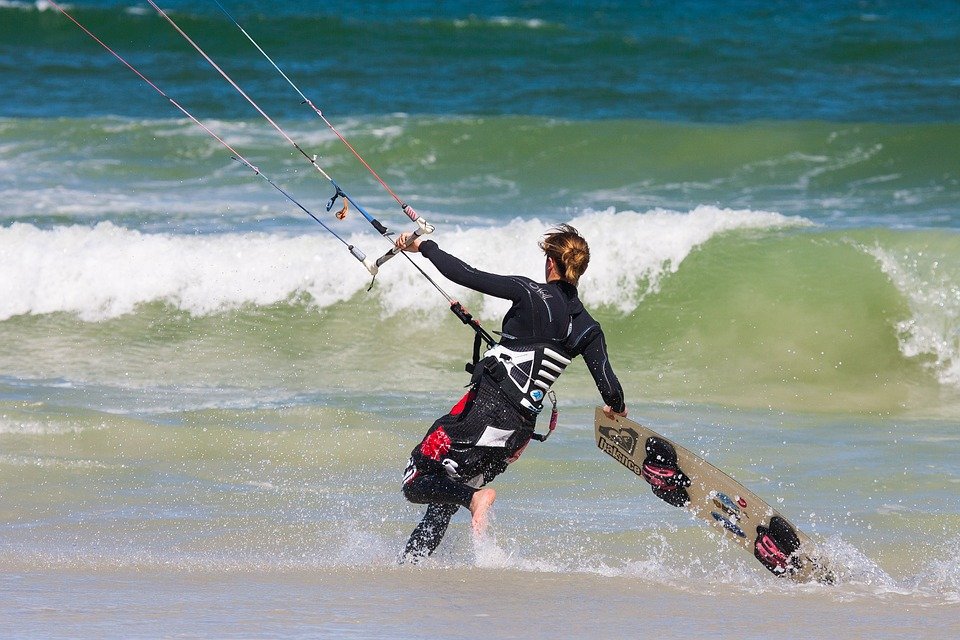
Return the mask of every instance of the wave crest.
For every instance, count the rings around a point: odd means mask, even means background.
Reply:
[[[265,306],[303,298],[320,308],[329,307],[367,289],[369,278],[335,239],[314,234],[298,236],[258,233],[189,236],[145,233],[104,222],[91,227],[79,225],[44,229],[20,222],[0,230],[0,254],[6,266],[0,273],[0,321],[16,316],[66,312],[88,321],[99,321],[134,312],[138,305],[159,301],[198,316],[250,306]],[[571,221],[591,241],[592,263],[582,282],[584,301],[591,305],[608,305],[627,313],[658,288],[663,277],[676,270],[690,252],[713,236],[727,231],[803,225],[805,221],[768,212],[738,211],[702,206],[688,213],[660,210],[643,213],[609,210],[584,213]],[[495,227],[446,230],[436,236],[446,249],[480,269],[538,277],[544,266],[536,244],[550,224],[535,220],[517,220]],[[383,311],[388,315],[404,311],[428,312],[443,308],[433,296],[423,295],[424,283],[417,271],[403,267],[401,258],[383,267],[378,286]],[[497,317],[506,310],[506,301],[484,300],[475,310],[483,317]],[[347,240],[373,254],[382,248],[372,234],[357,234]],[[468,299],[471,293],[451,285],[454,297]],[[413,256],[430,274],[439,276],[426,261]]]

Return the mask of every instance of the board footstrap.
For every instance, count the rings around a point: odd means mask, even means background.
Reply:
[[[757,537],[754,544],[754,555],[766,568],[775,574],[780,575],[797,570],[801,567],[795,554],[800,547],[801,543],[798,536],[790,524],[782,517],[776,515],[771,518],[768,526],[757,526]]]
[[[689,478],[678,466],[676,451],[671,444],[659,438],[649,437],[645,444],[646,457],[642,465],[642,478],[650,484],[654,495],[673,506],[684,507],[691,501],[685,488],[690,486],[691,482]]]

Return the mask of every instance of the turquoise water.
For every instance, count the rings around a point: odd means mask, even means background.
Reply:
[[[592,259],[580,296],[603,323],[632,416],[697,451],[766,498],[821,544],[841,580],[832,590],[784,585],[681,511],[667,507],[592,444],[592,410],[599,399],[583,366],[571,367],[559,384],[561,427],[499,480],[492,539],[476,544],[459,516],[436,559],[419,573],[393,564],[421,509],[403,502],[397,485],[410,448],[462,392],[472,337],[403,257],[387,263],[374,282],[339,243],[42,0],[0,2],[0,375],[0,564],[10,636],[48,635],[57,621],[70,637],[136,637],[143,634],[102,608],[75,610],[43,594],[78,587],[93,602],[139,576],[159,594],[155,609],[137,609],[171,622],[166,634],[194,635],[175,595],[218,587],[227,609],[210,615],[210,636],[306,637],[317,613],[297,595],[337,581],[343,597],[325,603],[337,621],[381,587],[402,601],[406,580],[417,585],[409,604],[445,595],[422,583],[459,584],[476,596],[491,577],[513,594],[555,583],[584,606],[553,614],[580,630],[589,610],[616,610],[624,589],[641,589],[648,616],[682,607],[742,610],[750,624],[770,623],[755,597],[819,611],[837,637],[859,637],[864,619],[878,619],[874,637],[916,637],[921,620],[948,620],[960,599],[960,570],[949,550],[960,540],[960,438],[960,154],[957,8],[945,3],[806,3],[801,7],[748,3],[336,3],[230,4],[230,9],[394,189],[435,225],[437,242],[481,269],[537,276],[543,269],[535,244],[549,225],[570,220],[591,241]],[[69,11],[352,244],[374,257],[389,248],[354,210],[341,222],[324,210],[333,188],[145,5],[75,1]],[[393,200],[212,4],[172,2],[163,5],[337,182],[394,232],[412,228]],[[275,597],[299,603],[272,626],[238,631],[226,610],[257,600],[243,576],[263,575]],[[477,610],[500,612],[488,633],[506,638],[530,612],[478,594]],[[506,307],[442,283],[492,330]],[[377,636],[383,622],[365,618],[358,635]],[[396,612],[391,630],[417,620]],[[684,636],[711,637],[709,624]],[[350,628],[318,627],[347,638]]]

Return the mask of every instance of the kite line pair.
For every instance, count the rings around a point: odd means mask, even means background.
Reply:
[[[374,279],[384,263],[403,251],[394,245],[390,231],[341,188],[331,176],[317,163],[316,155],[311,156],[296,142],[165,12],[152,0],[146,0],[221,76],[263,116],[272,127],[304,157],[334,188],[335,192],[325,208],[329,213],[339,197],[344,204],[336,216],[342,220],[351,205],[391,244],[391,249],[378,258],[372,260],[361,250],[350,243],[263,172],[221,137],[160,88],[77,20],[54,0],[48,0],[50,4],[188,118],[228,150],[235,160],[250,169],[342,243],[355,258],[364,265]],[[433,232],[434,228],[396,194],[324,115],[320,109],[301,91],[218,0],[213,0],[224,13],[302,98],[304,104],[308,105],[396,201],[406,216],[418,225],[411,239]],[[478,342],[481,338],[491,346],[494,340],[467,311],[408,256],[404,254],[410,263],[447,299],[454,314],[476,332]]]

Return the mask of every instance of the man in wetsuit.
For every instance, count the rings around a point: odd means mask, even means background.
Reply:
[[[401,235],[396,245],[410,252],[420,252],[449,280],[482,293],[513,302],[503,319],[500,343],[489,350],[475,366],[470,390],[446,415],[438,419],[412,453],[404,475],[403,493],[410,502],[429,505],[423,518],[409,538],[402,559],[418,560],[436,550],[454,513],[462,506],[470,509],[474,531],[483,532],[496,492],[484,486],[520,456],[534,433],[535,422],[549,388],[574,357],[582,355],[604,401],[607,415],[627,415],[622,388],[610,365],[602,329],[581,304],[576,286],[589,261],[589,246],[573,227],[564,224],[546,235],[540,246],[545,254],[545,284],[520,276],[507,276],[481,272],[440,249],[433,241]]]

